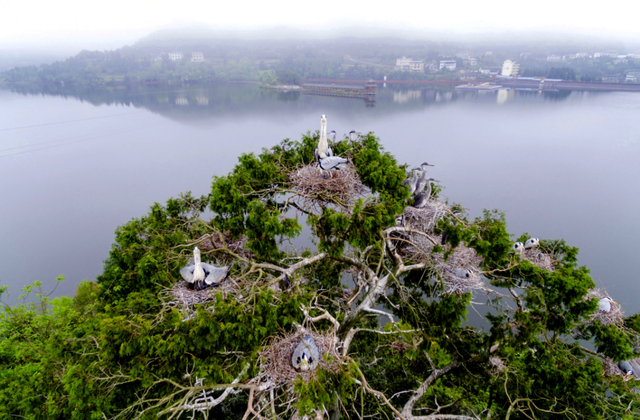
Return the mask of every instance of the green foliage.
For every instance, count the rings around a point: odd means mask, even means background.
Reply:
[[[620,377],[603,377],[603,362],[571,337],[594,341],[597,352],[616,360],[631,359],[634,336],[640,329],[637,315],[625,320],[626,329],[590,320],[597,301],[586,296],[595,287],[587,268],[578,265],[578,249],[560,240],[543,240],[539,250],[553,257],[553,270],[546,270],[510,252],[512,243],[504,213],[489,211],[472,221],[452,212],[438,223],[435,233],[447,233],[447,243],[432,250],[449,256],[461,245],[473,248],[482,261],[480,269],[492,288],[484,321],[477,321],[474,309],[483,295],[448,293],[439,268],[400,257],[383,245],[386,230],[404,210],[408,192],[402,185],[406,172],[371,133],[355,141],[343,140],[332,145],[336,153],[352,160],[361,181],[373,194],[358,200],[347,210],[328,199],[311,208],[298,204],[288,174],[312,161],[318,134],[305,134],[299,142],[287,140],[258,154],[243,154],[230,175],[214,178],[209,195],[197,198],[188,193],[163,205],[155,203],[147,215],[121,226],[98,282],[81,282],[74,298],[49,299],[36,283],[23,288],[19,305],[5,305],[0,315],[0,417],[49,418],[167,418],[169,411],[207,391],[208,399],[223,393],[212,386],[239,381],[245,389],[261,373],[260,354],[268,343],[305,325],[326,334],[334,334],[334,319],[342,325],[336,334],[344,341],[343,328],[356,328],[346,356],[324,355],[332,368],[318,370],[311,381],[297,380],[274,392],[279,402],[292,396],[286,392],[292,385],[295,396],[291,408],[274,407],[277,414],[297,409],[302,416],[323,407],[335,414],[393,418],[395,412],[370,389],[380,391],[400,410],[428,378],[433,379],[413,408],[422,414],[464,415],[490,412],[493,418],[620,418],[637,416],[638,398]],[[231,264],[234,289],[219,289],[214,298],[185,307],[178,303],[170,288],[180,280],[179,270],[191,256],[194,245],[203,245],[203,259]],[[208,418],[242,418],[247,408],[248,392],[239,392],[207,412]],[[289,239],[301,236],[301,218],[305,218],[318,248],[298,252],[286,246]],[[369,298],[376,310],[385,310],[395,323],[380,324],[379,311],[356,311]],[[310,316],[324,316],[323,321],[311,322],[301,309],[311,307]],[[283,272],[294,264],[303,264],[287,276],[292,285],[287,286]],[[344,283],[353,284],[355,294],[343,291]],[[7,287],[0,287],[0,297],[7,299]],[[202,215],[208,208],[213,213],[209,221]],[[329,254],[311,262],[320,251]],[[243,244],[244,249],[232,248],[234,242]],[[384,287],[374,287],[385,279]]]

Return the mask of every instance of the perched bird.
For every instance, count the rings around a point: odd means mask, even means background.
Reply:
[[[448,271],[452,273],[457,277],[461,278],[462,279],[477,278],[477,277],[471,270],[462,268],[458,268],[454,271],[447,268]]]
[[[524,243],[524,248],[526,249],[530,249],[539,246],[539,239],[537,238],[530,238]]]
[[[627,361],[622,361],[618,363],[620,368],[625,374],[625,377],[628,377],[634,374],[634,370],[630,363]]]
[[[333,156],[333,153],[331,149],[328,144],[327,137],[326,124],[327,126],[327,120],[325,115],[321,115],[321,122],[320,137],[316,148],[314,154],[317,161],[320,161],[320,159],[330,156]],[[335,131],[332,132],[335,133]]]
[[[335,143],[336,137],[337,134],[335,130],[333,130],[328,133],[328,136],[331,136],[332,142]],[[329,148],[330,150],[330,147]]]
[[[201,257],[199,248],[196,246],[194,249],[194,263],[181,268],[180,273],[187,282],[187,287],[197,290],[202,290],[212,286],[217,288],[221,282],[228,277],[230,268],[230,266],[218,267],[205,263],[201,263]]]
[[[419,166],[419,167],[422,173],[421,174],[416,184],[415,192],[417,193],[423,190],[427,184],[428,183],[428,179],[426,177],[426,171],[429,166],[433,167],[435,165],[431,165],[425,162]]]
[[[432,191],[431,182],[440,182],[432,178],[426,179],[426,183],[428,187],[426,190],[418,191],[416,188],[416,193],[414,197],[414,202],[413,207],[420,208],[424,207],[427,203],[430,197]]]
[[[515,254],[522,255],[522,253],[524,250],[524,244],[521,242],[515,242],[512,247],[512,249]]]
[[[333,172],[341,169],[347,165],[349,161],[348,159],[337,156],[327,156],[319,159],[319,165],[322,170]]]
[[[349,132],[349,138],[351,141],[355,141],[361,133],[354,130],[353,130]]]
[[[611,311],[611,303],[617,303],[608,297],[605,298],[601,299],[598,302],[598,310],[603,312],[608,313]]]
[[[320,356],[318,348],[313,338],[309,335],[305,335],[292,354],[292,364],[294,368],[300,371],[307,371],[317,368]]]
[[[419,168],[415,168],[413,169],[412,170],[412,175],[403,182],[403,185],[407,187],[409,190],[411,195],[412,195],[416,192],[416,188],[419,176],[420,176],[421,169]]]

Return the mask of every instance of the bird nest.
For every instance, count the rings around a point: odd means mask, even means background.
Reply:
[[[554,261],[552,257],[548,254],[542,252],[536,248],[530,249],[525,249],[521,256],[521,260],[526,260],[535,266],[540,268],[551,272],[554,271]]]
[[[605,312],[598,309],[589,316],[591,322],[598,320],[603,325],[608,325],[612,324],[620,327],[624,325],[624,316],[620,305],[616,303],[611,303],[611,312]],[[599,300],[608,297],[608,295],[602,291],[597,289],[593,289],[585,297],[587,300],[595,298]]]
[[[306,382],[315,377],[318,369],[337,371],[339,367],[338,363],[339,357],[335,348],[336,336],[330,332],[324,334],[300,331],[284,337],[276,337],[271,344],[259,353],[259,359],[260,373],[258,382],[262,391],[268,391],[292,384],[299,378]],[[298,371],[294,368],[291,361],[293,352],[302,339],[307,334],[313,337],[321,356],[317,368],[306,372]]]
[[[438,220],[442,219],[449,211],[449,207],[444,203],[436,199],[429,199],[424,207],[420,208],[416,208],[411,206],[406,207],[403,214],[403,224],[405,227],[426,232],[433,230]]]
[[[247,259],[253,258],[251,252],[247,249],[245,247],[247,241],[247,237],[243,235],[238,239],[232,239],[228,232],[222,233],[214,233],[201,236],[197,239],[198,245],[202,252],[210,252],[216,250],[222,251],[226,248],[235,254]],[[219,256],[224,259],[226,255]]]
[[[603,365],[603,374],[605,377],[609,377],[618,375],[623,377],[626,382],[634,376],[634,375],[627,376],[620,368],[618,363],[614,363],[613,359],[606,357],[602,357]],[[639,359],[635,359],[636,363]]]
[[[405,257],[416,262],[426,262],[432,267],[440,273],[444,281],[445,293],[464,293],[470,290],[489,290],[484,283],[484,278],[481,273],[480,266],[482,259],[474,249],[461,244],[451,251],[445,260],[445,252],[432,253],[435,244],[425,237],[417,234],[411,239],[411,244],[403,248],[400,253]],[[475,277],[464,278],[456,275],[455,271],[460,268],[471,270]],[[441,236],[429,236],[435,243],[440,243]]]
[[[292,185],[292,189],[298,193],[298,199],[304,208],[309,208],[329,202],[346,208],[352,207],[356,199],[363,197],[369,193],[369,189],[363,185],[358,176],[354,166],[350,164],[338,171],[330,172],[322,171],[315,163],[302,167],[290,173],[289,178]]]
[[[225,298],[228,293],[237,294],[240,289],[239,285],[233,279],[227,278],[217,287],[210,287],[206,289],[197,291],[189,288],[186,281],[180,281],[176,283],[171,287],[160,292],[161,297],[164,305],[174,307],[180,311],[182,315],[183,321],[194,319],[197,314],[196,305],[202,305],[208,310],[213,311],[213,305],[207,305],[216,301],[216,294],[221,293]]]

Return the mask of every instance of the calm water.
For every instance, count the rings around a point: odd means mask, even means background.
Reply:
[[[562,238],[581,249],[580,261],[591,269],[594,280],[624,306],[627,315],[640,311],[640,281],[636,259],[640,254],[640,170],[640,94],[563,92],[544,94],[517,91],[467,92],[423,88],[396,90],[381,87],[374,105],[363,100],[268,92],[246,85],[226,85],[209,87],[125,89],[99,92],[88,90],[35,92],[0,91],[0,284],[9,284],[15,297],[20,287],[37,279],[50,286],[59,274],[67,278],[56,294],[72,294],[81,279],[93,280],[101,271],[118,226],[145,213],[153,202],[162,203],[186,190],[198,195],[208,193],[212,176],[229,173],[241,152],[257,152],[286,138],[299,139],[301,133],[318,129],[320,113],[328,116],[329,130],[374,132],[399,161],[415,166],[425,161],[436,165],[430,173],[445,185],[444,196],[467,207],[471,215],[479,215],[484,207],[505,210],[510,232],[517,236],[526,231],[541,238]]]

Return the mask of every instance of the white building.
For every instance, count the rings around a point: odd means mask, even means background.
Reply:
[[[404,57],[396,59],[396,69],[401,71],[418,72],[424,72],[424,61],[415,60],[402,56]]]
[[[181,52],[170,52],[169,54],[168,52],[169,59],[172,61],[181,61],[183,58],[183,53]]]
[[[552,62],[557,62],[562,60],[562,57],[558,55],[550,55],[547,57],[547,61]]]
[[[451,71],[455,70],[457,64],[455,60],[442,60],[441,59],[439,68],[441,71],[444,67],[445,68]]]
[[[518,75],[520,65],[518,64],[514,61],[509,60],[505,60],[503,64],[501,75],[504,76],[511,76],[513,77]]]
[[[204,62],[204,57],[202,52],[192,52],[191,55],[191,62],[195,62],[193,63],[200,62]]]

